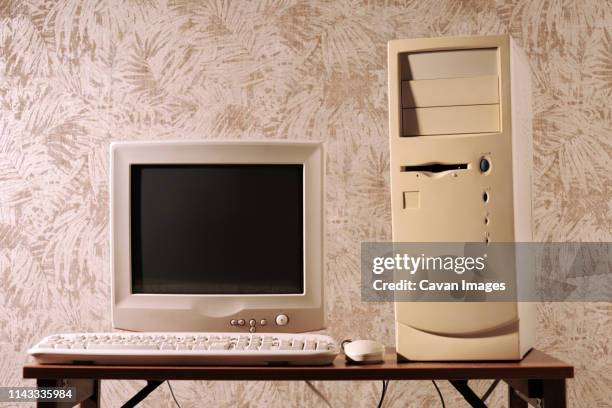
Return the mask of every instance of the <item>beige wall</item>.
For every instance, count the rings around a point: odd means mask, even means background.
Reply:
[[[511,33],[526,50],[533,70],[535,161],[535,219],[538,240],[610,241],[611,231],[612,27],[612,3],[603,0],[549,1],[458,1],[352,2],[294,1],[114,0],[0,1],[0,385],[18,385],[26,348],[45,334],[61,331],[109,330],[108,145],[111,140],[242,138],[322,139],[327,141],[327,262],[329,333],[338,338],[374,337],[393,344],[392,305],[359,302],[359,241],[390,239],[389,170],[386,81],[386,43],[389,39],[442,35]],[[612,395],[612,310],[610,303],[542,305],[539,309],[538,347],[577,365],[577,378],[570,383],[569,394],[574,407],[609,406]],[[320,404],[315,395],[301,383],[174,383],[183,407],[213,403],[217,406],[300,407]],[[375,406],[380,383],[317,383],[335,406]],[[431,383],[390,383],[389,406],[440,406]],[[104,406],[116,406],[143,384],[139,382],[106,382]],[[170,394],[164,386],[149,398],[147,406],[171,406]],[[466,406],[447,385],[443,387],[449,407]],[[491,406],[504,406],[505,391],[498,390]]]

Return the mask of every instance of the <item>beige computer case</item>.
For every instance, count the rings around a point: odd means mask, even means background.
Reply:
[[[481,36],[475,37],[427,38],[390,41],[388,45],[392,220],[394,242],[528,242],[532,239],[531,181],[532,153],[530,77],[526,57],[509,36]],[[397,351],[400,358],[413,360],[520,360],[535,342],[535,312],[533,303],[508,302],[488,303],[466,303],[396,302],[395,309]],[[446,171],[433,172],[423,171],[423,167],[433,164],[450,165]],[[483,157],[489,161],[491,169],[482,173],[479,164]]]

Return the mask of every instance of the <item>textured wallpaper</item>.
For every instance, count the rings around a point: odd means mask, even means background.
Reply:
[[[362,240],[391,240],[386,75],[386,42],[391,39],[431,36],[511,33],[528,54],[533,75],[535,166],[535,222],[538,241],[609,241],[612,237],[612,107],[612,4],[611,0],[387,1],[318,1],[92,0],[38,1],[0,0],[0,385],[22,385],[20,365],[26,361],[25,349],[51,332],[110,330],[108,145],[113,140],[194,139],[306,139],[327,141],[327,309],[330,334],[337,338],[375,337],[393,344],[392,304],[360,303],[359,245]],[[612,307],[611,303],[575,304],[541,304],[538,311],[538,347],[576,365],[576,379],[570,381],[568,392],[573,407],[609,407],[612,396]],[[283,407],[323,406],[317,396],[302,383],[217,383],[173,382],[177,397],[184,407],[206,406]],[[374,407],[381,389],[378,382],[315,383],[336,407]],[[433,385],[427,382],[391,382],[387,406],[440,407]],[[127,400],[144,382],[103,382],[103,406],[114,407]],[[172,407],[171,397],[165,385],[151,395],[143,406]],[[452,388],[442,384],[448,407],[466,407]],[[505,407],[505,386],[493,394],[493,407]],[[488,383],[480,382],[475,387],[482,392]]]

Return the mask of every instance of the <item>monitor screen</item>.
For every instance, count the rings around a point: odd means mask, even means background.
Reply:
[[[304,294],[304,221],[303,189],[304,169],[302,164],[143,164],[130,167],[131,231],[131,287],[134,294]]]

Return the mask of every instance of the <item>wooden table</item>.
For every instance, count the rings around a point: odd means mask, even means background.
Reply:
[[[28,364],[23,367],[23,378],[36,379],[38,387],[77,387],[77,402],[73,403],[38,403],[38,407],[57,407],[72,406],[80,401],[82,407],[98,407],[100,398],[100,380],[146,379],[148,384],[123,407],[133,407],[166,380],[249,381],[303,381],[307,380],[328,381],[385,380],[405,381],[410,380],[449,380],[473,407],[486,407],[485,403],[468,387],[468,380],[481,379],[504,380],[508,385],[509,408],[527,407],[529,402],[542,402],[544,408],[566,408],[566,379],[573,377],[573,367],[538,350],[532,350],[521,362],[396,362],[395,349],[388,349],[384,363],[372,365],[348,365],[341,354],[331,366],[267,366],[263,367],[245,366],[113,366],[91,365],[54,365]]]

